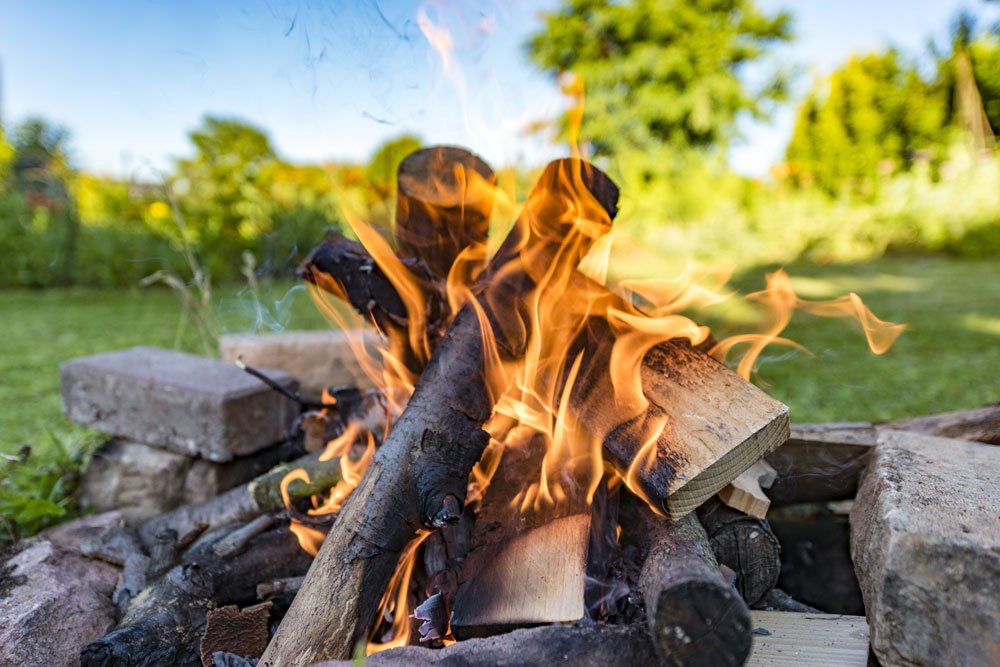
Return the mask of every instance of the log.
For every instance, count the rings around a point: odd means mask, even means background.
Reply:
[[[493,409],[492,397],[499,393],[486,376],[489,351],[485,348],[479,314],[471,302],[459,311],[430,359],[407,406],[344,507],[336,525],[325,540],[302,587],[262,659],[276,666],[305,665],[323,658],[349,658],[356,644],[364,639],[400,555],[421,526],[437,527],[457,521],[462,515],[468,477],[490,438],[481,428]],[[576,262],[589,249],[596,231],[608,231],[617,203],[617,189],[604,173],[577,160],[561,160],[549,164],[528,201],[518,223],[474,286],[475,302],[496,336],[496,351],[503,359],[516,360],[524,355],[524,325],[501,327],[497,317],[515,318],[537,285],[532,276],[542,274],[566,240],[571,240]],[[592,236],[582,236],[577,219],[567,216],[569,202],[596,197],[605,209],[606,219],[585,221]]]
[[[673,523],[655,515],[645,504],[632,496],[622,499],[622,539],[637,546],[644,559],[637,586],[646,604],[647,623],[662,665],[742,666],[751,650],[751,627],[749,610],[734,588],[723,577],[704,530],[695,516],[690,514]]]
[[[777,583],[781,570],[781,553],[780,544],[766,520],[751,516],[727,506],[717,497],[709,500],[698,509],[698,517],[705,529],[714,553],[719,563],[731,569],[736,575],[735,587],[749,606],[755,604]]]
[[[230,526],[203,537],[183,556],[182,561],[132,602],[118,627],[83,650],[80,657],[82,667],[152,667],[162,665],[201,665],[199,650],[201,634],[210,605],[245,604],[255,601],[255,585],[263,580],[300,575],[308,568],[310,559],[286,527],[274,528],[252,539],[241,553],[220,558],[214,548],[218,542],[236,530]]]
[[[877,426],[894,430],[901,430],[954,439],[977,441],[989,444],[1000,445],[1000,402],[979,408],[947,412],[881,423]]]
[[[369,667],[427,667],[433,665],[494,665],[517,666],[550,665],[572,665],[576,667],[631,667],[656,664],[657,656],[645,627],[639,624],[630,626],[601,625],[553,626],[519,630],[493,637],[459,642],[441,650],[436,650],[415,646],[390,649],[367,657],[364,663]],[[317,662],[313,667],[352,667],[357,663],[347,660]]]
[[[604,434],[604,456],[634,488],[674,520],[691,511],[788,439],[788,408],[684,340],[670,340],[647,351],[640,370],[643,393],[650,406],[640,418],[621,424],[621,413],[640,413],[638,408],[611,404],[614,393],[609,372],[612,336],[604,320],[593,320],[588,330],[586,348],[591,353],[581,369],[582,380],[575,384],[572,401],[582,423],[592,432]],[[642,450],[652,422],[666,418],[666,425],[656,440],[652,453]],[[632,466],[641,452],[641,462]]]
[[[291,470],[304,469],[309,476],[310,483],[295,479],[287,488],[290,498],[305,499],[334,487],[341,479],[340,460],[336,458],[326,461],[318,461],[318,454],[311,454],[288,463],[283,464],[248,483],[201,503],[182,507],[149,520],[139,528],[139,535],[148,549],[155,543],[157,534],[170,530],[183,537],[197,531],[212,530],[238,522],[249,521],[266,512],[285,509],[280,489],[282,480]]]
[[[485,249],[493,203],[496,179],[494,172],[481,158],[462,148],[451,146],[434,146],[411,153],[400,163],[397,180],[397,203],[395,219],[396,252],[402,257],[422,260],[438,277],[446,279],[460,254],[478,248],[477,259],[460,266],[461,275],[455,277],[468,286],[486,260]]]
[[[773,505],[778,506],[798,503],[838,501],[853,498],[857,491],[859,479],[874,446],[877,432],[870,423],[834,423],[830,424],[792,424],[790,440],[766,458],[767,463],[775,469],[777,477],[767,494]]]
[[[752,611],[751,616],[756,635],[753,653],[745,667],[865,667],[873,663],[869,659],[869,628],[864,616],[855,616],[777,611]]]

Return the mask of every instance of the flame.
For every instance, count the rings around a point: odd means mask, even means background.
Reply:
[[[396,570],[379,605],[381,611],[380,618],[391,622],[390,630],[380,642],[371,637],[366,647],[366,656],[388,649],[407,645],[411,637],[411,632],[409,595],[410,583],[420,546],[429,535],[430,531],[420,531],[416,537],[405,547]]]

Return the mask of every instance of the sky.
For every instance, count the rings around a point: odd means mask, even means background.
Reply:
[[[528,64],[522,44],[541,24],[540,13],[555,6],[557,0],[428,1],[380,0],[198,2],[190,0],[88,0],[0,0],[0,119],[6,125],[37,113],[72,131],[73,159],[84,169],[126,178],[154,175],[191,151],[187,135],[206,113],[240,117],[266,129],[279,153],[292,161],[363,160],[386,138],[410,131],[429,143],[459,143],[473,149],[493,164],[536,163],[560,154],[543,136],[524,132],[526,123],[553,117],[565,102],[553,81]],[[801,99],[814,77],[829,71],[853,53],[895,45],[910,53],[921,53],[931,37],[944,41],[951,19],[962,6],[981,11],[983,0],[758,0],[765,10],[788,9],[794,16],[795,41],[775,55],[799,67],[794,99]],[[731,148],[730,161],[739,172],[759,176],[781,157],[794,120],[794,103],[778,109],[770,122],[740,122],[743,139]],[[444,62],[435,47],[451,40],[451,58]]]

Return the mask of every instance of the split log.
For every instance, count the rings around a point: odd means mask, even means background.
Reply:
[[[201,665],[199,651],[200,637],[210,605],[245,604],[255,601],[255,586],[259,581],[303,574],[311,560],[285,526],[270,530],[252,539],[241,553],[222,557],[214,549],[218,541],[235,532],[235,528],[225,528],[202,538],[182,557],[182,562],[133,600],[118,627],[110,633],[86,647],[80,655],[81,667],[152,667],[162,665]]]
[[[319,462],[316,453],[276,467],[267,473],[248,483],[202,503],[182,507],[149,520],[140,527],[139,534],[148,549],[155,543],[157,535],[168,529],[182,537],[199,531],[212,530],[238,522],[250,521],[264,513],[285,508],[280,489],[281,482],[288,473],[296,469],[304,469],[309,476],[310,482],[295,480],[288,487],[289,497],[297,499],[305,499],[324,492],[336,485],[341,479],[341,468],[339,458]]]
[[[874,664],[869,658],[869,627],[864,616],[856,616],[776,611],[752,611],[751,617],[755,630],[754,651],[746,667],[860,667]]]
[[[327,536],[300,591],[262,659],[275,666],[304,665],[323,658],[349,658],[356,643],[363,641],[403,549],[421,526],[441,527],[462,517],[467,480],[490,438],[481,428],[492,412],[491,388],[486,374],[487,356],[478,309],[467,303],[458,313],[428,362],[409,402],[360,483],[346,503],[334,530]],[[474,286],[477,304],[496,338],[496,350],[505,359],[516,360],[524,356],[524,321],[501,326],[498,317],[520,320],[523,305],[537,287],[532,276],[542,275],[569,238],[577,262],[590,247],[596,231],[607,231],[617,205],[617,189],[604,173],[578,160],[561,160],[549,164],[527,203],[522,217]],[[571,203],[596,198],[608,217],[585,221],[590,236],[581,235],[575,218],[566,214]]]
[[[955,411],[891,421],[878,424],[879,427],[913,432],[940,437],[981,442],[988,444],[1000,445],[1000,402],[976,409]]]
[[[493,204],[496,177],[493,171],[481,158],[462,148],[451,146],[433,146],[410,154],[400,163],[397,180],[397,203],[395,219],[395,235],[398,254],[402,257],[423,260],[433,273],[442,278],[447,278],[459,255],[472,249],[485,247]],[[486,257],[483,251],[478,259],[461,268],[463,284],[470,284],[475,273],[485,265]]]
[[[647,622],[662,665],[691,666],[742,666],[750,653],[752,640],[749,610],[735,589],[723,577],[704,530],[695,516],[690,514],[673,523],[656,515],[641,501],[633,497],[622,499],[622,539],[638,546],[644,559],[637,585],[646,605]]]
[[[698,517],[705,529],[714,553],[719,563],[736,572],[735,587],[749,606],[755,604],[777,583],[781,570],[781,553],[780,544],[766,520],[754,517],[729,507],[717,497],[709,500],[698,509]]]
[[[576,667],[631,667],[656,664],[657,656],[645,628],[640,625],[624,626],[594,624],[578,626],[551,626],[519,630],[490,638],[461,641],[441,650],[413,646],[391,649],[366,657],[365,664],[369,667],[428,667],[434,665],[505,665],[510,666],[549,665],[572,665]],[[335,660],[317,663],[313,667],[352,667],[357,663],[346,660]]]
[[[765,458],[777,473],[777,478],[768,491],[768,496],[774,506],[808,502],[826,502],[853,498],[857,491],[858,482],[875,444],[877,431],[870,423],[833,423],[829,424],[793,424],[789,441]]]
[[[641,417],[621,424],[621,412],[640,413],[636,407],[613,405],[614,392],[609,371],[613,337],[605,320],[593,319],[588,329],[585,348],[589,353],[573,391],[572,401],[581,421],[589,431],[604,434],[604,455],[623,476],[638,484],[639,490],[665,514],[675,519],[691,511],[788,439],[788,408],[684,340],[671,340],[656,346],[644,355],[640,373],[643,393],[650,406]],[[639,465],[632,466],[642,450],[652,422],[666,418],[666,425],[656,441],[653,453],[643,452]]]

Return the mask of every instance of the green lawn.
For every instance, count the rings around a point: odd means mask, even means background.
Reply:
[[[787,334],[810,349],[813,355],[775,346],[761,358],[756,381],[792,408],[792,418],[797,421],[886,419],[943,410],[970,407],[1000,400],[1000,260],[969,261],[940,258],[889,258],[855,265],[787,266],[802,297],[828,298],[856,290],[882,319],[908,323],[910,328],[887,355],[876,357],[869,352],[857,324],[798,314]],[[73,357],[142,344],[173,347],[179,319],[178,300],[172,292],[163,289],[127,290],[52,289],[0,291],[0,452],[12,453],[25,441],[45,448],[48,429],[72,442],[86,436],[86,431],[70,424],[61,414],[58,364]],[[218,290],[216,305],[220,321],[226,331],[265,330],[275,327],[314,328],[326,326],[303,291],[281,284],[266,290],[260,305],[242,289]],[[747,326],[741,309],[711,314],[719,333]],[[733,284],[745,293],[762,288],[764,268],[737,275]],[[189,333],[181,339],[181,348],[201,352],[197,338]]]

